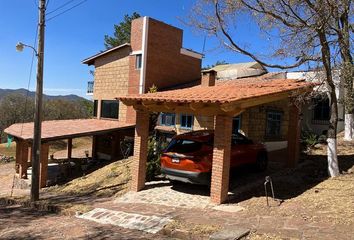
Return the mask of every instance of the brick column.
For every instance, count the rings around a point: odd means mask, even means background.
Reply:
[[[42,143],[41,148],[40,165],[40,188],[42,188],[46,186],[47,177],[48,165],[49,146],[49,144],[47,143]]]
[[[132,180],[131,191],[138,191],[142,190],[145,186],[146,169],[147,155],[148,140],[149,130],[149,112],[137,111],[137,119],[135,131],[134,146],[134,152],[132,168]]]
[[[214,136],[214,144],[213,157],[212,168],[211,189],[210,193],[211,197],[211,201],[214,203],[220,204],[227,200],[228,194],[229,181],[230,161],[231,142],[232,124],[232,117],[226,116],[216,116]]]
[[[70,159],[71,159],[72,155],[72,139],[71,138],[67,140],[67,158]]]
[[[291,104],[289,108],[289,115],[288,136],[288,158],[286,163],[287,167],[295,167],[297,164],[299,159],[300,153],[300,133],[301,129],[300,125],[301,121],[299,117],[300,112],[297,106]]]

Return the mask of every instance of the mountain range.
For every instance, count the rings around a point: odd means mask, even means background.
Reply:
[[[35,97],[35,92],[31,91],[27,91],[29,90],[23,88],[17,89],[1,89],[0,87],[0,101],[6,96],[10,94],[18,94],[25,95],[25,97],[28,93],[28,97],[33,98]],[[77,95],[72,94],[68,95],[60,95],[54,96],[43,94],[43,98],[46,100],[53,100],[57,99],[75,101],[84,100],[88,100],[84,98]]]

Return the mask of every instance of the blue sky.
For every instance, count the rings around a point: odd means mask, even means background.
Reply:
[[[93,77],[88,73],[91,68],[81,63],[82,60],[104,49],[103,39],[105,34],[113,34],[113,24],[119,23],[125,14],[130,14],[135,11],[141,14],[155,18],[183,29],[184,33],[184,47],[201,52],[205,36],[184,25],[179,19],[188,15],[194,1],[188,0],[169,1],[165,0],[119,0],[107,0],[103,1],[95,0],[88,1],[66,13],[47,22],[46,29],[45,46],[44,85],[45,93],[52,95],[69,94],[74,94],[85,96],[87,81]],[[38,11],[35,4],[36,0],[13,0],[11,1],[2,1],[0,7],[0,88],[27,88],[29,76],[32,53],[30,49],[26,49],[21,53],[15,51],[15,46],[18,41],[33,45],[38,17]],[[249,61],[250,59],[244,56],[230,52],[218,47],[219,43],[216,39],[208,37],[206,41],[206,50],[202,65],[209,65],[214,63],[218,60],[224,60],[231,63]],[[238,29],[241,34],[241,38],[246,39],[257,33],[257,28],[247,19],[243,19],[244,24]],[[68,1],[66,0],[50,0],[47,11],[48,12]],[[30,87],[31,91],[35,89],[35,64],[33,70]],[[262,53],[262,41],[257,40],[255,49]],[[76,0],[73,4],[80,2],[80,0]]]

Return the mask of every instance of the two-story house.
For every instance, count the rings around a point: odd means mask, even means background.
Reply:
[[[152,86],[156,86],[159,91],[183,84],[188,84],[200,79],[201,65],[202,54],[183,48],[182,44],[183,36],[183,31],[175,27],[149,17],[141,17],[133,21],[131,27],[131,38],[130,42],[104,51],[83,60],[84,64],[95,66],[94,75],[94,82],[89,84],[88,92],[92,92],[92,96],[94,101],[94,117],[98,119],[108,119],[135,124],[135,112],[131,107],[127,107],[116,99],[118,96],[122,96],[130,94],[140,94],[148,92]],[[97,136],[94,141],[96,145],[95,152],[102,158],[111,158],[112,149],[120,150],[119,142],[111,144],[112,136],[108,135]],[[132,135],[132,132],[124,134]],[[165,120],[169,121],[167,116]]]

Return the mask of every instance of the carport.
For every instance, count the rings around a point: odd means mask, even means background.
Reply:
[[[114,120],[84,119],[77,119],[73,120],[63,120],[43,121],[42,123],[40,167],[40,187],[46,187],[49,149],[49,143],[53,141],[62,140],[67,140],[67,158],[70,159],[72,155],[72,139],[82,137],[89,136],[93,136],[92,147],[92,156],[95,156],[96,148],[96,140],[98,136],[115,132],[120,132],[125,133],[125,131],[129,131],[133,132],[134,125]],[[32,161],[32,152],[31,150],[33,138],[33,129],[34,125],[32,121],[31,123],[22,123],[14,124],[5,129],[5,133],[13,137],[16,142],[16,165],[19,167],[15,170],[21,180],[27,178],[27,170]],[[115,147],[115,143],[120,141],[119,135],[114,135],[114,138],[111,145]],[[114,154],[114,150],[112,147],[112,154]]]
[[[212,202],[219,204],[227,200],[229,183],[230,156],[232,125],[232,118],[240,114],[247,109],[256,106],[276,101],[291,99],[293,103],[293,98],[312,90],[313,85],[304,81],[299,81],[287,79],[277,79],[267,78],[231,80],[215,81],[215,71],[207,71],[202,74],[201,85],[189,88],[169,91],[153,93],[130,95],[118,98],[127,106],[133,106],[137,113],[137,117],[134,146],[134,159],[132,171],[132,191],[139,191],[143,189],[145,185],[148,137],[149,133],[149,113],[154,112],[187,113],[208,116],[214,116],[214,141],[213,160],[210,197]],[[288,146],[288,153],[287,164],[290,168],[296,166],[299,156],[299,142],[300,130],[299,107],[294,104],[289,105]]]

